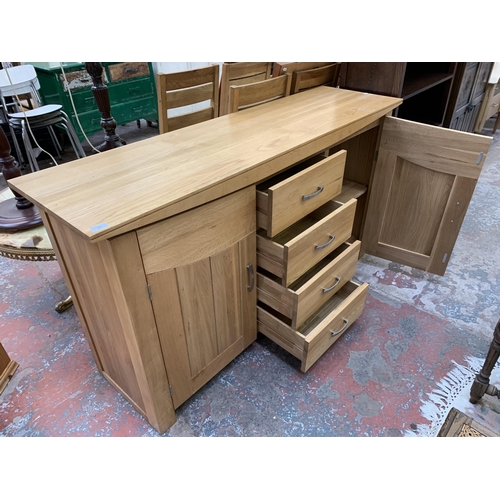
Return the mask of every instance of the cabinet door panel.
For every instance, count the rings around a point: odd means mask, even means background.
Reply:
[[[374,255],[442,275],[445,271],[475,186],[491,142],[491,138],[388,117],[384,122],[378,157],[370,190],[363,240],[364,251]]]
[[[248,262],[243,259],[255,245],[255,235],[253,234],[215,256],[182,267],[148,275],[148,281],[152,292],[154,312],[173,399],[176,408],[192,395],[256,338],[256,288],[248,289],[251,280],[247,273],[247,265],[255,265],[256,254],[254,249]]]
[[[216,328],[217,354],[221,353],[241,337],[241,321],[239,305],[240,303],[240,288],[239,283],[240,279],[239,270],[239,244],[232,246],[227,250],[210,258],[212,276],[213,300]]]
[[[189,355],[191,376],[195,376],[211,362],[218,355],[213,296],[210,258],[176,269],[177,280],[187,346]]]

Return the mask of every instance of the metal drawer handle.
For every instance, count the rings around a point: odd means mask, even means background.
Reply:
[[[324,186],[319,186],[317,191],[311,194],[307,195],[303,195],[302,198],[303,201],[306,201],[317,196],[318,195],[324,190]]]
[[[329,245],[334,241],[335,237],[335,235],[328,235],[330,236],[330,240],[326,243],[322,245],[317,245],[315,246],[315,250],[321,250],[328,246]]]
[[[332,337],[334,337],[341,334],[347,327],[349,323],[349,319],[343,318],[344,325],[343,325],[341,329],[335,332],[336,331],[331,331]]]
[[[136,67],[132,68],[130,68],[125,70],[125,73],[135,73],[139,71],[140,70]]]
[[[248,291],[252,291],[254,287],[255,281],[255,275],[254,271],[253,264],[248,264],[246,267],[250,274],[251,283],[248,285],[247,286]]]
[[[325,294],[331,291],[337,287],[341,280],[341,276],[337,276],[335,277],[336,281],[331,287],[327,288],[323,288],[323,293]]]

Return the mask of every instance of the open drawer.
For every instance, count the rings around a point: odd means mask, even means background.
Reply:
[[[299,327],[316,311],[336,293],[353,277],[356,269],[361,243],[358,239],[353,244],[345,243],[327,256],[288,287],[281,286],[278,278],[262,269],[257,273],[257,299],[261,302],[266,304],[290,319],[292,328],[295,329]]]
[[[357,201],[353,199],[344,204],[334,201],[329,201],[270,240],[266,235],[264,230],[260,229],[257,234],[257,265],[280,278],[282,286],[288,286],[339,246],[351,237]]]
[[[306,372],[332,344],[336,342],[353,322],[361,315],[365,304],[368,287],[367,283],[360,285],[350,280],[327,302],[298,329],[292,328],[290,320],[265,304],[259,302],[257,308],[258,330],[301,361],[301,371]]]
[[[347,152],[342,150],[326,158],[321,155],[308,159],[280,174],[269,179],[257,186],[257,225],[266,230],[267,236],[272,237],[276,235],[317,208],[341,193]]]

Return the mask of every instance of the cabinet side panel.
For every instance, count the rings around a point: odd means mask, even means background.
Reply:
[[[145,408],[124,334],[123,327],[113,290],[107,278],[106,263],[101,253],[101,246],[108,243],[92,244],[57,220],[51,218],[51,227],[57,246],[65,264],[67,274],[72,286],[71,292],[81,320],[87,327],[87,332],[95,348],[102,370],[108,378],[112,380],[139,409],[144,412]]]
[[[161,433],[175,423],[175,414],[171,397],[169,391],[167,375],[149,293],[140,251],[136,233],[132,232],[114,239],[109,243],[103,246],[102,252],[107,261],[107,278],[116,297],[117,311],[122,324],[123,333],[134,369],[135,376],[140,389],[148,421]]]

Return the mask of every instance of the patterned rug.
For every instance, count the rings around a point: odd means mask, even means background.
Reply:
[[[469,400],[470,389],[476,375],[485,360],[470,356],[465,359],[467,366],[454,362],[456,367],[445,376],[437,385],[436,389],[429,393],[421,406],[420,411],[430,423],[425,425],[417,425],[416,429],[406,432],[406,436],[436,437],[450,411],[454,408],[495,433],[500,435],[500,399],[485,394],[478,403],[474,405]],[[500,364],[497,363],[490,378],[490,383],[500,388]]]

